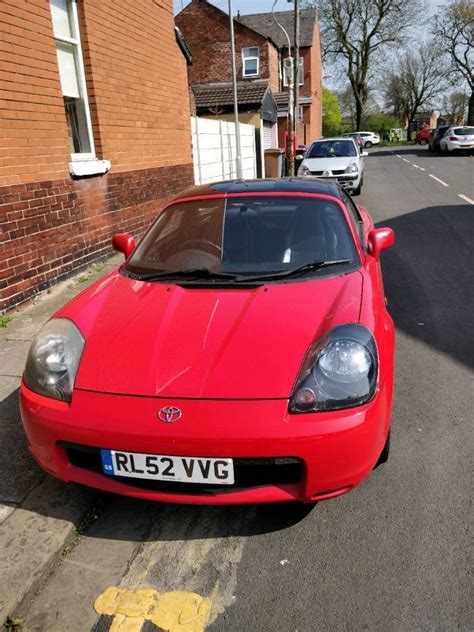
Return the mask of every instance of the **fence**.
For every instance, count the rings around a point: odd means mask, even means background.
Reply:
[[[236,177],[236,170],[235,157],[236,153],[235,132],[235,124],[227,121],[191,117],[192,130],[193,155],[195,184],[215,182],[221,180],[230,180]],[[256,160],[255,129],[253,125],[240,124],[240,129],[243,179],[252,179],[257,177]]]

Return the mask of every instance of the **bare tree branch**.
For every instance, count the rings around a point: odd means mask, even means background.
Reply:
[[[410,23],[417,19],[419,5],[417,0],[316,0],[321,30],[321,38],[325,52],[326,58],[342,59],[354,96],[356,108],[356,128],[360,129],[362,118],[369,94],[369,82],[371,66],[379,50],[386,46],[400,42]]]

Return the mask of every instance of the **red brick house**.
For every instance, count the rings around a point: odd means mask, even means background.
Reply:
[[[2,0],[0,15],[0,311],[19,304],[72,271],[109,253],[111,235],[116,231],[142,232],[165,201],[193,182],[190,119],[186,59],[176,39],[171,0],[143,0],[139,3],[122,0]]]
[[[278,124],[272,134],[267,134],[264,140],[267,146],[274,140],[280,147],[284,147],[288,98],[287,88],[284,84],[282,69],[282,59],[288,55],[286,39],[281,31],[274,23],[270,13],[241,15],[234,19],[235,41],[239,95],[239,118],[242,122],[256,124],[253,116],[257,110],[241,99],[240,94],[247,95],[249,91],[244,85],[258,83],[271,92],[278,107]],[[231,89],[232,74],[228,15],[205,0],[193,0],[175,18],[176,24],[182,32],[193,57],[193,64],[189,68],[189,81],[196,94],[200,95],[197,101],[199,115],[232,116],[232,104],[227,102],[216,105],[215,98],[206,102],[201,95],[208,94],[214,96],[218,87],[227,96]],[[301,12],[300,63],[301,70],[300,101],[302,108],[302,120],[298,127],[298,142],[310,142],[321,135],[321,60],[318,23],[315,9],[306,9]],[[294,13],[290,11],[276,13],[277,18],[288,31],[293,46],[293,28]],[[266,129],[276,122],[268,119]]]

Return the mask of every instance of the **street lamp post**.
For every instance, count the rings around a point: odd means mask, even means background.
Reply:
[[[232,0],[228,0],[228,6],[230,26],[230,37],[231,49],[232,71],[233,94],[234,106],[235,131],[236,141],[236,171],[237,179],[242,179],[243,176],[242,171],[241,144],[240,139],[240,133],[238,109],[237,80],[236,75],[235,43],[234,32],[233,13]]]
[[[291,54],[291,43],[289,35],[282,25],[278,22],[274,14],[274,10],[278,0],[275,0],[272,9],[272,15],[274,23],[283,31],[288,43],[288,57],[284,59],[284,71],[288,85],[288,130],[286,151],[287,163],[287,175],[291,177],[295,175],[295,160],[293,140],[294,132],[294,95],[295,75],[294,60]]]

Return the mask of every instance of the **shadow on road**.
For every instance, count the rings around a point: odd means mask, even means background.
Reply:
[[[374,150],[370,151],[368,159],[370,160],[370,156],[388,156],[398,154],[402,156],[409,155],[421,157],[426,157],[439,158],[445,160],[449,160],[449,158],[456,156],[463,156],[468,157],[473,155],[472,150],[457,151],[450,153],[444,153],[430,151],[427,146],[423,146],[416,144],[412,144],[410,145],[394,146],[383,148],[374,148]]]
[[[471,340],[474,326],[474,269],[473,265],[474,233],[474,212],[472,206],[466,205],[429,207],[382,222],[378,226],[390,226],[396,233],[396,246],[382,255],[382,262],[385,288],[389,309],[397,328],[451,356],[456,360],[470,367],[474,367],[474,345]]]

